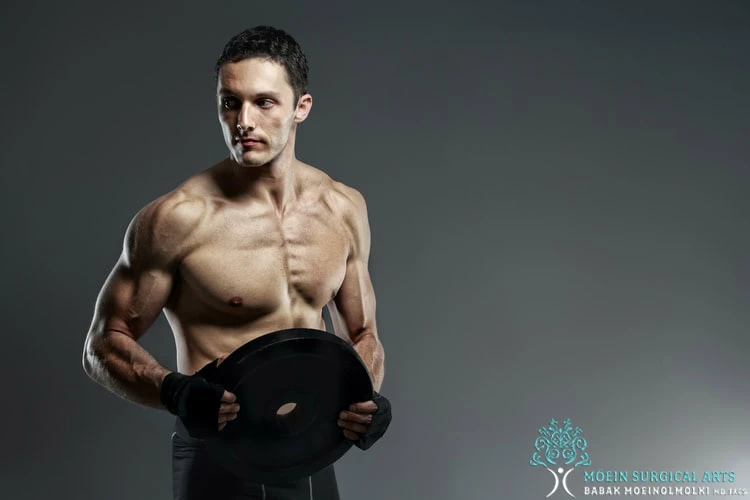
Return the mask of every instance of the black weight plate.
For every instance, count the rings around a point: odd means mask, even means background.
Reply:
[[[219,365],[211,378],[236,395],[241,409],[236,420],[228,423],[218,436],[208,441],[207,446],[212,458],[239,477],[249,481],[268,484],[298,479],[322,470],[346,453],[353,443],[344,437],[342,430],[337,424],[338,414],[352,403],[371,399],[373,388],[367,369],[354,349],[344,341],[331,333],[312,329],[296,328],[266,334],[242,346],[232,353]]]

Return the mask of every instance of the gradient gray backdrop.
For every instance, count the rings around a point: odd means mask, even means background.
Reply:
[[[593,470],[735,470],[736,486],[750,488],[748,285],[749,273],[750,2],[406,2],[390,3],[192,2],[152,5],[129,2],[10,2],[0,7],[2,66],[3,340],[2,499],[170,499],[170,414],[124,402],[88,380],[81,367],[81,351],[98,290],[117,258],[126,224],[140,207],[226,155],[215,113],[212,66],[227,38],[247,27],[269,23],[292,32],[309,55],[314,108],[298,134],[297,156],[362,191],[368,202],[373,238],[371,270],[378,299],[378,325],[386,351],[386,377],[382,392],[392,400],[395,416],[387,437],[367,453],[354,449],[336,465],[343,499],[543,499],[554,483],[546,472],[529,464],[538,427],[569,416],[588,438]],[[175,367],[172,334],[162,317],[142,342],[166,366]],[[583,475],[576,470],[571,483],[580,499]]]

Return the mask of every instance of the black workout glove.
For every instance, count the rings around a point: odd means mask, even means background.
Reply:
[[[373,400],[378,407],[377,411],[372,416],[372,421],[367,425],[367,429],[354,444],[360,449],[365,450],[369,448],[384,435],[391,421],[391,405],[387,398],[373,390]]]
[[[204,376],[215,370],[217,361],[214,361],[193,375],[189,376],[175,372],[168,374],[163,381],[161,388],[161,401],[170,413],[178,416],[192,438],[207,438],[218,434],[218,415],[224,388],[220,385],[208,382]]]

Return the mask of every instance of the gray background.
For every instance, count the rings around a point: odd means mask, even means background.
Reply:
[[[366,454],[354,449],[336,465],[344,499],[542,499],[553,484],[546,472],[529,464],[538,427],[568,417],[584,431],[595,470],[734,470],[740,487],[750,488],[748,289],[749,260],[750,6],[747,2],[487,2],[309,3],[232,1],[161,3],[4,2],[1,11],[2,89],[3,326],[2,497],[10,499],[91,499],[170,498],[170,415],[122,401],[88,380],[81,368],[81,351],[99,288],[117,258],[126,224],[141,206],[226,155],[214,110],[213,63],[227,38],[249,26],[270,23],[293,33],[309,55],[314,108],[299,133],[297,156],[360,190],[368,201],[373,239],[371,270],[378,298],[378,325],[388,357],[384,392],[394,404],[394,420],[387,437]],[[162,318],[142,342],[165,365],[174,367],[173,339]],[[583,474],[577,471],[570,482],[580,499]]]

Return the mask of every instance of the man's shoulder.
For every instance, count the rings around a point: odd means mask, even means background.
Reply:
[[[339,219],[352,239],[352,255],[367,255],[369,246],[370,234],[366,203],[363,194],[355,188],[334,179],[324,173],[325,177],[320,184],[323,201]]]
[[[315,183],[320,189],[321,199],[346,228],[347,233],[353,237],[357,248],[361,247],[361,242],[369,239],[369,224],[365,199],[361,192],[356,189],[321,172],[319,182]]]
[[[306,164],[307,170],[305,183],[308,185],[314,185],[321,196],[331,207],[335,211],[344,215],[353,215],[366,213],[366,205],[364,197],[357,189],[333,178],[323,171]]]
[[[208,205],[208,197],[196,184],[198,175],[190,178],[171,191],[162,195],[148,203],[136,213],[128,226],[125,237],[125,249],[128,254],[145,253],[169,259],[178,258],[184,251],[191,236],[206,217]]]
[[[343,204],[348,210],[352,210],[356,213],[362,213],[366,212],[366,204],[364,196],[356,189],[341,182],[332,180],[332,188],[331,186],[332,195],[338,198],[339,202]]]
[[[206,197],[189,189],[184,184],[150,202],[136,214],[134,221],[138,223],[139,227],[164,234],[172,234],[189,233],[199,224],[206,211]]]

